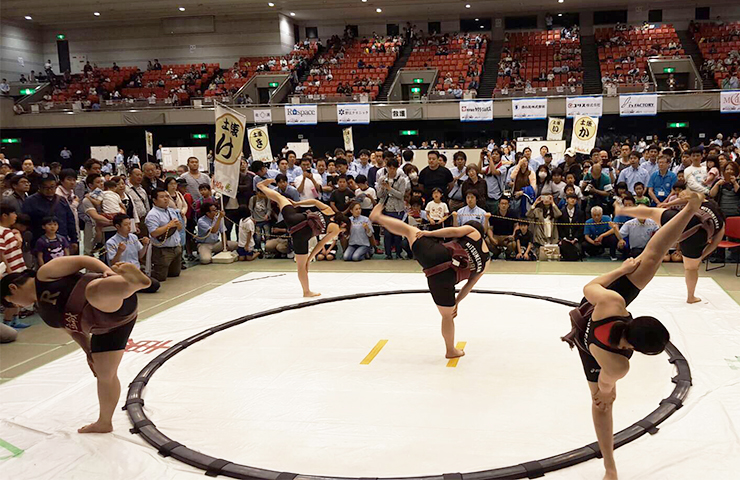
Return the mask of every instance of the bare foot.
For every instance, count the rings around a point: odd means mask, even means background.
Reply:
[[[126,281],[135,286],[139,286],[142,288],[148,288],[151,284],[151,280],[137,267],[133,263],[118,262],[111,269],[116,273],[122,276]]]
[[[303,297],[304,295],[304,298],[316,297],[321,295],[321,293],[314,292],[308,291],[310,292],[304,292]]]
[[[606,472],[603,480],[618,480],[618,478],[616,470],[611,471],[607,470]]]
[[[94,423],[93,423],[78,429],[78,433],[108,433],[113,431],[113,427],[111,423],[104,424],[99,421]]]
[[[688,200],[688,208],[689,208],[695,211],[699,210],[703,201],[703,197],[697,193],[693,192],[689,195]]]
[[[702,301],[701,298],[694,296],[687,298],[687,303],[691,304],[698,303]]]
[[[384,203],[382,202],[378,202],[372,210],[370,214],[369,219],[374,222],[376,222],[378,217],[381,216],[384,208]]]
[[[618,203],[619,202],[614,202],[613,206],[614,212],[614,216],[621,216],[621,214],[623,210],[624,206]]]
[[[463,350],[457,349],[456,348],[451,351],[453,352],[448,352],[445,357],[449,359],[452,358],[456,358],[461,357],[465,355],[465,353]]]

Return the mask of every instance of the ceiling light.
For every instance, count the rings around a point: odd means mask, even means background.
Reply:
[[[479,27],[482,29],[485,27],[482,25]]]
[[[274,7],[276,5],[272,2],[268,2],[268,6],[270,7]]]
[[[380,8],[376,8],[376,12],[379,13],[383,12],[382,11],[382,9]]]
[[[470,4],[466,4],[465,7],[465,8],[469,8],[467,9],[471,8],[471,5]]]
[[[559,12],[558,17],[562,17],[563,15],[564,14],[560,13]]]
[[[369,0],[362,0],[363,3],[365,3]]]
[[[558,3],[564,3],[564,0],[558,0]]]
[[[99,16],[102,15],[98,12],[94,12],[94,16]]]
[[[183,7],[179,7],[179,11],[184,12],[185,10],[185,8]]]
[[[30,15],[26,15],[25,18],[27,20],[32,20],[32,17]]]
[[[478,21],[480,20],[477,18],[475,18],[476,23]]]
[[[290,12],[291,17],[292,16],[296,16],[297,15],[293,12]]]

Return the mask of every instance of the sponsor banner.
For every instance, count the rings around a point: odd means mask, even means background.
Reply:
[[[242,153],[245,133],[246,116],[217,103],[215,111],[216,115],[215,138],[216,142],[214,151],[215,157],[215,167],[213,179],[213,189],[231,198],[236,197],[240,171],[240,158]]]
[[[153,135],[150,131],[145,131],[145,135],[146,151],[147,155],[152,156],[154,155],[154,146]]]
[[[557,141],[562,140],[563,135],[564,131],[565,119],[560,118],[550,117],[548,121],[548,128],[547,141]]]
[[[271,109],[254,109],[253,112],[254,123],[261,124],[272,123]]]
[[[407,119],[407,112],[406,108],[393,108],[392,111],[392,119],[397,120],[403,120]]]
[[[318,107],[315,105],[285,105],[285,116],[287,125],[316,125],[318,122]]]
[[[720,95],[720,113],[740,113],[740,90],[733,90],[731,91],[722,91]]]
[[[353,151],[354,153],[354,149],[353,136],[352,127],[348,127],[343,129],[343,133],[344,147],[346,151]]]
[[[568,97],[566,100],[566,116],[569,118],[574,118],[580,116],[601,117],[603,114],[603,98],[601,97],[581,96],[583,97]]]
[[[620,109],[620,116],[646,116],[657,115],[658,94],[635,94],[633,95],[619,95]]]
[[[336,106],[337,110],[337,120],[339,124],[370,124],[370,104],[339,104]]]
[[[460,121],[464,122],[481,121],[493,121],[493,100],[484,100],[482,101],[459,101],[459,109]]]
[[[547,119],[547,98],[535,98],[533,99],[528,99],[512,100],[512,119]]]
[[[268,127],[265,125],[257,127],[250,128],[247,135],[252,155],[252,160],[259,160],[270,164],[273,160],[269,138]]]
[[[599,119],[597,117],[579,116],[574,121],[571,142],[571,146],[577,153],[586,154],[590,154],[591,150],[595,147],[595,143],[597,135]]]

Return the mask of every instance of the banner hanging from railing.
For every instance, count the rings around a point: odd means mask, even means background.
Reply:
[[[309,105],[285,105],[285,117],[287,125],[316,125],[318,122],[318,106],[314,104]]]
[[[547,98],[534,98],[532,99],[526,99],[512,100],[512,119],[547,119]]]
[[[574,118],[579,116],[600,117],[603,115],[603,98],[594,96],[581,96],[579,97],[568,97],[566,100],[566,114],[567,118]]]
[[[239,161],[243,148],[245,132],[246,116],[220,104],[216,104],[216,133],[215,138],[216,142],[214,151],[215,157],[215,167],[213,179],[213,186],[214,190],[232,198],[236,196],[239,181],[240,165]]]
[[[340,125],[355,124],[370,124],[370,104],[339,104],[336,106],[337,112],[337,120]]]
[[[630,95],[619,95],[620,109],[620,116],[650,116],[657,115],[658,95],[656,94],[634,94]]]
[[[459,113],[460,121],[464,122],[485,121],[493,121],[493,100],[480,100],[478,101],[459,101]]]
[[[740,90],[732,90],[730,91],[724,91],[720,93],[720,113],[740,113]]]
[[[350,151],[354,152],[353,134],[352,127],[348,127],[343,129],[343,133],[344,147],[346,151]]]
[[[254,109],[253,112],[254,124],[263,124],[272,123],[272,113],[271,109]]]

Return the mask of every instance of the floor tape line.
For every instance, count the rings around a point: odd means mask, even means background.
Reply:
[[[451,368],[455,368],[458,364],[459,361],[461,357],[456,357],[458,358],[453,358],[448,361],[447,366],[447,367]],[[460,350],[464,350],[465,346],[466,346],[467,342],[463,341],[461,341],[456,344],[456,348]]]
[[[372,361],[379,353],[388,342],[387,338],[379,341],[373,348],[370,352],[360,363],[362,365],[369,365]]]
[[[16,457],[20,455],[25,451],[1,439],[0,440],[0,447],[1,447],[7,450],[13,454],[12,457]],[[5,457],[2,459],[8,458],[12,458],[10,457]]]

